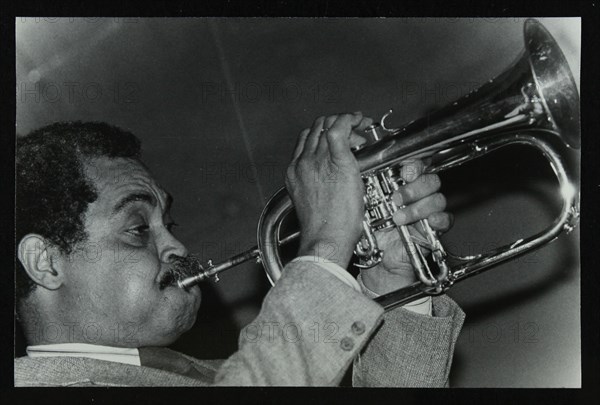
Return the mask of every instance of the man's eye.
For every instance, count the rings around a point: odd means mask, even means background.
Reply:
[[[136,227],[135,227],[128,230],[128,232],[134,235],[135,236],[142,236],[148,232],[149,228],[149,226],[147,225],[141,225]]]

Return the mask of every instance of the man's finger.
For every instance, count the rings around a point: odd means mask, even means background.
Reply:
[[[327,129],[331,128],[339,116],[341,114],[336,114],[327,117],[324,122],[323,128],[326,129]]]
[[[405,162],[404,166],[401,169],[400,175],[402,179],[409,183],[415,180],[424,172],[425,166],[422,160],[417,159],[411,161]]]
[[[350,147],[353,148],[361,145],[367,142],[366,138],[361,135],[358,134],[354,131],[353,130],[350,136]]]
[[[364,136],[364,129],[369,126],[373,123],[372,119],[368,117],[363,117],[362,119],[356,127],[354,127],[350,135],[350,140],[349,144],[351,148],[364,144],[367,140]],[[317,150],[317,154],[325,152],[328,148],[328,142],[326,136],[321,136]],[[327,118],[324,124],[324,129],[327,129],[331,127],[335,121],[338,115]],[[360,112],[356,112],[353,114],[363,114]]]
[[[412,204],[400,209],[394,213],[393,218],[394,222],[398,225],[405,225],[413,223],[419,220],[428,218],[431,215],[435,213],[444,211],[446,207],[446,200],[443,194],[439,193],[435,193],[424,198]]]
[[[361,121],[352,131],[350,135],[350,148],[354,148],[363,144],[367,142],[365,135],[364,130],[373,123],[373,119],[368,117],[364,117]]]
[[[304,149],[302,155],[308,155],[314,153],[317,147],[325,119],[325,117],[321,116],[316,119],[313,124],[308,135],[304,145]]]
[[[330,153],[334,159],[344,159],[351,155],[350,148],[350,135],[353,128],[360,124],[362,117],[361,113],[355,114],[341,114],[327,132],[327,140],[329,144]]]
[[[299,157],[303,150],[307,137],[310,132],[310,128],[306,128],[299,134],[292,158],[292,161],[296,160]]]
[[[333,115],[326,118],[323,124],[323,127],[316,151],[317,154],[325,153],[328,149],[328,142],[327,137],[324,132],[328,131],[338,118],[338,115]]]
[[[451,213],[445,212],[437,212],[428,216],[427,219],[432,229],[437,231],[444,232],[448,231],[452,226],[454,221],[454,217]]]
[[[359,133],[359,134],[363,131],[368,127],[373,124],[373,119],[369,117],[363,117],[361,121],[358,125],[358,126],[354,128],[354,132]]]
[[[399,206],[411,204],[421,199],[438,191],[442,185],[439,176],[436,174],[425,174],[420,176],[417,180],[400,187],[399,190],[395,191],[392,197],[395,204]]]

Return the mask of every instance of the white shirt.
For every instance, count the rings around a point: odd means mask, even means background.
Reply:
[[[141,365],[138,348],[124,348],[98,345],[81,343],[61,343],[55,344],[28,346],[26,350],[28,356],[33,358],[38,357],[83,357],[101,360],[121,363],[139,366]]]

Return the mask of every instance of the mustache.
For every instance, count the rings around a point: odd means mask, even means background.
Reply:
[[[200,257],[196,255],[192,254],[185,257],[177,256],[174,258],[169,269],[163,275],[159,284],[160,290],[172,285],[176,285],[178,281],[182,280],[188,277],[196,275],[202,267]]]

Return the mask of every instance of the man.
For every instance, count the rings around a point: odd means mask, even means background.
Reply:
[[[170,197],[139,160],[140,142],[134,135],[103,123],[59,123],[44,127],[18,140],[17,167],[17,293],[17,313],[29,345],[26,356],[15,359],[15,386],[289,385],[337,385],[353,362],[353,386],[446,386],[454,345],[465,316],[448,297],[431,298],[385,313],[371,298],[414,282],[414,274],[395,232],[379,234],[386,253],[380,266],[362,272],[357,281],[345,271],[361,231],[363,186],[355,159],[349,148],[372,121],[358,113],[321,117],[301,133],[285,180],[301,225],[301,242],[297,258],[287,265],[281,278],[266,296],[259,315],[239,337],[239,350],[224,361],[202,361],[164,348],[193,326],[201,297],[199,286],[184,291],[175,282],[191,272],[187,249],[171,234]],[[423,174],[423,163],[415,160],[404,167],[401,175],[408,183],[393,196],[398,205],[406,205],[394,217],[396,224],[409,224],[426,217],[433,228],[442,232],[451,226],[437,175]],[[248,331],[252,326],[268,324],[293,325],[294,334],[277,334],[264,340]],[[309,333],[314,326],[332,325],[334,330],[319,337]],[[134,325],[136,334],[130,340],[120,333],[124,325]],[[335,172],[335,181],[324,180]]]

